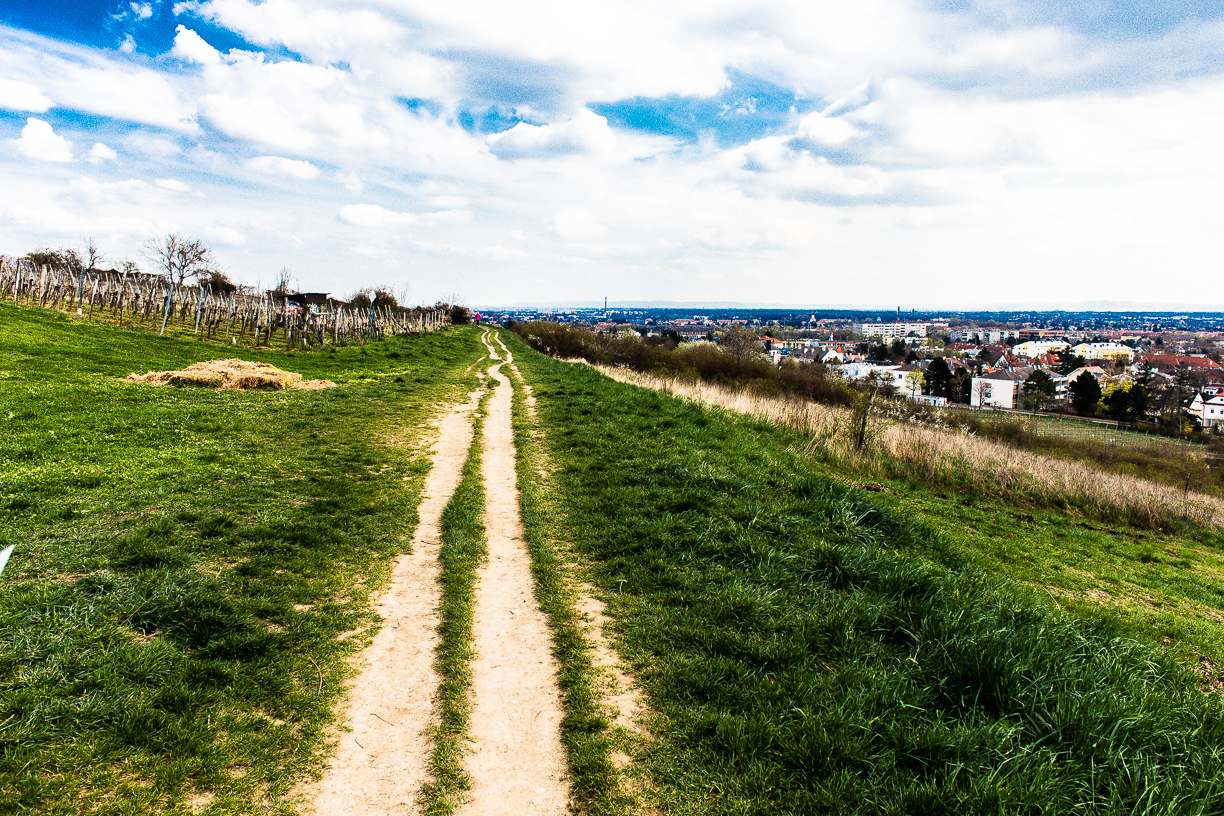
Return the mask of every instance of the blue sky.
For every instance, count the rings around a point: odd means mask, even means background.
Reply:
[[[112,262],[137,260],[148,238],[177,230],[204,238],[233,278],[266,285],[288,266],[302,288],[345,293],[370,283],[411,288],[413,301],[457,294],[471,302],[644,299],[967,307],[983,303],[1121,300],[1221,303],[1219,215],[1224,186],[1224,14],[1218,2],[1081,3],[872,0],[834,6],[779,0],[576,4],[559,0],[427,2],[423,0],[151,0],[41,4],[0,0],[0,176],[9,195],[0,204],[0,254],[96,239]]]

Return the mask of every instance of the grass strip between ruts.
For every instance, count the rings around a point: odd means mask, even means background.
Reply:
[[[533,435],[534,423],[529,415],[521,377],[511,368],[508,372],[514,388],[513,415],[521,521],[531,560],[537,601],[547,616],[552,635],[553,653],[559,664],[558,680],[564,712],[561,735],[571,776],[573,796],[584,813],[606,816],[627,813],[631,800],[622,789],[611,755],[615,743],[610,721],[600,693],[600,672],[593,662],[592,647],[584,633],[584,622],[576,607],[577,597],[569,564],[554,542],[564,534],[555,482],[541,476],[544,454]]]
[[[487,540],[483,517],[485,506],[484,484],[481,471],[484,420],[487,413],[487,404],[497,383],[490,379],[473,418],[473,437],[462,472],[462,478],[441,516],[440,581],[442,588],[441,616],[435,664],[440,680],[436,700],[439,722],[434,731],[430,766],[431,780],[424,785],[421,795],[422,811],[430,816],[452,814],[461,803],[462,794],[470,788],[470,777],[463,764],[470,720],[473,646],[473,625],[477,569],[488,559]]]

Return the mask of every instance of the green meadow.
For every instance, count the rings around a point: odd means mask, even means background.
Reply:
[[[1072,512],[1042,512],[939,493],[903,479],[857,487],[812,455],[806,438],[786,428],[610,381],[594,370],[533,355],[516,339],[513,346],[536,399],[542,433],[554,470],[541,499],[556,511],[551,534],[610,605],[622,653],[629,659],[653,713],[649,739],[621,740],[636,757],[638,799],[665,812],[747,814],[1224,813],[1224,709],[1215,678],[1199,671],[1224,659],[1216,626],[1224,601],[1216,586],[1222,540],[1218,529],[1163,534],[1090,524]],[[1140,596],[1160,599],[1158,609],[1138,602]]]
[[[550,617],[565,717],[562,725],[577,810],[592,814],[1224,814],[1223,533],[1214,527],[1133,528],[1057,508],[1024,506],[904,478],[842,474],[795,429],[612,381],[591,368],[546,358],[503,331],[523,379],[513,378],[522,516],[540,603]],[[474,327],[313,352],[242,351],[244,357],[338,384],[329,390],[235,392],[126,384],[123,376],[230,356],[230,349],[0,304],[0,546],[18,546],[0,581],[0,813],[294,813],[293,786],[320,769],[351,660],[380,625],[372,604],[411,538],[427,463],[421,441],[434,411],[480,387],[474,371],[484,352]],[[461,485],[443,515],[439,720],[425,807],[449,813],[463,797],[474,570],[484,556],[478,431]],[[640,688],[646,712],[641,733],[614,726],[575,600],[580,583],[606,603],[614,642]]]
[[[0,305],[0,545],[18,545],[0,582],[0,812],[141,814],[154,812],[265,813],[304,775],[317,768],[348,664],[378,625],[370,599],[386,584],[393,559],[409,542],[427,462],[416,442],[436,406],[468,392],[477,382],[467,370],[483,353],[473,329],[385,341],[320,353],[242,352],[244,357],[339,384],[320,391],[218,391],[128,384],[122,377],[233,355],[229,348],[86,323],[50,312]]]

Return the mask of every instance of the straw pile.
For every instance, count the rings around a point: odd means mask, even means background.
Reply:
[[[178,371],[150,372],[142,375],[130,374],[124,381],[160,386],[167,385],[205,387],[227,390],[270,389],[303,389],[312,390],[334,387],[335,383],[329,380],[318,380],[304,381],[300,374],[283,371],[267,363],[253,362],[235,359],[200,362]]]

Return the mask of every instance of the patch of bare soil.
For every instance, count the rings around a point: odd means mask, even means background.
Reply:
[[[474,636],[477,656],[473,661],[473,710],[470,732],[472,751],[466,763],[472,778],[471,797],[460,810],[461,816],[489,816],[493,814],[564,814],[568,811],[569,795],[565,758],[560,739],[561,706],[547,622],[534,597],[529,554],[522,539],[516,479],[516,458],[511,418],[512,388],[499,363],[489,370],[499,385],[490,401],[485,425],[482,471],[486,489],[485,523],[489,550],[488,564],[479,571],[476,593]],[[493,360],[502,359],[485,336]]]
[[[588,619],[590,626],[586,634],[592,644],[593,660],[595,665],[605,670],[610,681],[605,689],[604,699],[612,708],[616,715],[612,724],[644,737],[646,733],[640,722],[643,711],[643,705],[639,691],[625,670],[622,662],[605,631],[609,623],[603,602],[596,598],[592,587],[579,584],[577,609]]]
[[[576,609],[585,618],[587,625],[585,634],[591,644],[593,663],[604,672],[601,694],[603,702],[614,712],[613,726],[625,730],[634,736],[636,742],[646,742],[650,737],[643,723],[646,712],[640,691],[612,643],[610,625],[605,605],[596,595],[594,587],[578,582],[575,587],[577,596]],[[636,795],[642,792],[645,782],[624,772],[621,783],[630,794]],[[626,769],[632,762],[632,756],[621,751],[614,751],[610,757],[618,769]],[[528,415],[535,418],[536,402],[529,385],[524,380],[523,385]],[[638,802],[634,812],[642,814],[659,812]],[[540,478],[548,478],[550,473],[542,466],[539,471]],[[509,366],[522,382],[521,373],[511,361]]]
[[[471,414],[481,395],[474,391],[469,401],[442,416],[419,511],[420,521],[409,554],[399,558],[389,588],[376,605],[384,625],[363,655],[364,668],[350,687],[346,723],[351,730],[340,735],[336,755],[322,780],[303,792],[317,816],[367,816],[417,813],[416,798],[427,779],[431,744],[426,732],[435,722],[433,701],[439,681],[434,666],[440,599],[438,554],[440,516],[459,482],[472,438]]]
[[[237,359],[207,361],[194,364],[182,370],[151,372],[142,375],[131,373],[124,381],[158,386],[167,385],[205,387],[226,390],[246,390],[263,388],[312,390],[334,387],[335,383],[329,380],[318,380],[304,381],[300,374],[281,370],[267,363],[246,361]]]

